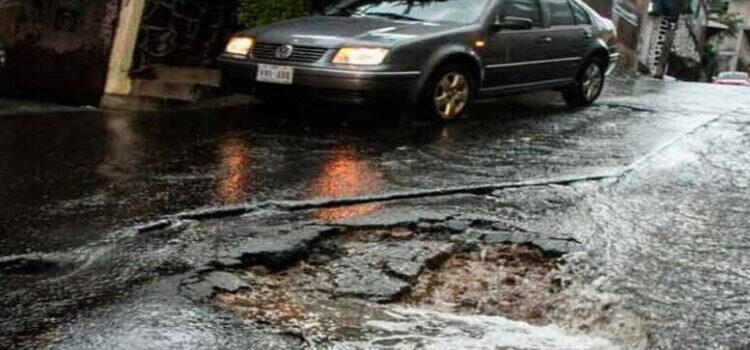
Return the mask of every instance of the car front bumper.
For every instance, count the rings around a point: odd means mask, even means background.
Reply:
[[[419,71],[372,71],[339,69],[314,66],[291,65],[294,69],[293,85],[256,82],[258,64],[265,64],[266,62],[235,58],[221,57],[219,60],[222,73],[222,86],[231,91],[236,92],[253,94],[262,99],[275,99],[287,97],[297,99],[313,99],[344,103],[361,104],[372,104],[384,102],[405,102],[412,98],[421,74]],[[267,64],[286,65],[278,62],[268,62]]]

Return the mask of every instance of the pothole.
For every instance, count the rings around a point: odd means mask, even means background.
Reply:
[[[297,260],[282,269],[269,268],[254,256],[242,255],[246,265],[236,266],[229,278],[222,272],[210,272],[206,280],[220,280],[207,284],[217,293],[215,301],[222,307],[235,313],[249,322],[299,336],[308,342],[340,349],[403,348],[435,348],[463,338],[477,349],[496,349],[489,338],[498,337],[506,331],[520,342],[509,342],[507,349],[535,349],[618,349],[612,344],[625,342],[636,349],[645,343],[645,333],[635,317],[620,308],[614,299],[600,298],[594,291],[587,294],[585,302],[576,302],[581,287],[561,274],[560,267],[566,263],[560,252],[544,250],[531,243],[511,243],[514,239],[485,239],[462,225],[466,232],[456,233],[449,229],[436,234],[433,226],[428,230],[413,226],[407,227],[348,229],[322,239],[306,237],[305,254],[299,254],[300,245],[287,240]],[[553,346],[529,347],[522,346],[529,332],[551,337]],[[422,341],[431,335],[448,337],[438,343]],[[455,339],[450,339],[449,327],[456,327]],[[577,343],[591,346],[565,347]],[[410,318],[418,324],[403,323]],[[430,320],[429,313],[441,318]],[[275,259],[285,252],[277,251]]]

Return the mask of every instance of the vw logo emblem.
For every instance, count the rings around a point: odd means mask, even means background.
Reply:
[[[293,53],[294,49],[292,45],[286,44],[279,47],[278,47],[275,53],[275,57],[279,59],[285,59],[290,57]]]

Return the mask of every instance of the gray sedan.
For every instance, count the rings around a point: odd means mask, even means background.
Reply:
[[[614,50],[615,34],[612,22],[602,17],[580,0],[356,0],[344,1],[330,9],[325,15],[300,18],[240,32],[232,38],[220,60],[225,85],[231,89],[251,93],[263,100],[277,103],[284,99],[310,98],[357,104],[383,103],[402,108],[413,108],[422,116],[447,120],[461,118],[470,99],[542,89],[559,89],[570,105],[585,106],[594,102],[601,93],[606,73],[610,71],[618,56]]]

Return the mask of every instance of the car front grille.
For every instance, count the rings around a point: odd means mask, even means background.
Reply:
[[[306,63],[313,63],[318,61],[326,53],[327,49],[323,48],[303,46],[293,46],[293,51],[290,57],[286,58],[276,58],[276,51],[282,44],[257,43],[254,47],[252,53],[253,57],[261,59],[270,60],[289,62]]]

